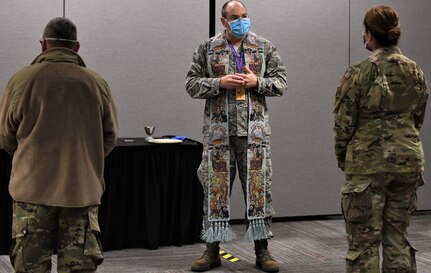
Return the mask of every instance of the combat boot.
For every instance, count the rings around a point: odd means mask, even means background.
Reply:
[[[258,240],[254,241],[255,243],[256,265],[258,267],[262,269],[262,271],[267,272],[279,272],[279,267],[277,262],[271,254],[269,250],[268,249],[268,243],[266,239],[262,239],[264,240]]]
[[[216,243],[207,243],[206,248],[207,246],[207,248],[201,258],[196,260],[192,263],[191,270],[195,272],[202,272],[207,271],[213,268],[222,266],[221,265],[221,260],[219,252],[220,251],[219,242],[214,242]]]

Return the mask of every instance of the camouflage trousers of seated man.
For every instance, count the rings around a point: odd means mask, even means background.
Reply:
[[[342,188],[342,211],[345,221],[349,249],[346,258],[346,273],[416,273],[415,248],[408,242],[407,233],[411,216],[417,207],[416,189],[424,183],[420,173],[380,173],[367,175],[346,175],[346,181]],[[383,253],[382,270],[380,272],[380,245]]]
[[[97,217],[98,211],[98,206],[94,206],[79,208],[73,208],[57,207],[19,202],[13,202],[13,222],[12,233],[13,241],[10,253],[10,259],[16,273],[51,273],[51,258],[55,251],[57,251],[57,267],[58,273],[65,273],[74,272],[85,273],[96,272],[97,266],[101,264],[103,260],[103,252],[99,238],[100,230]]]

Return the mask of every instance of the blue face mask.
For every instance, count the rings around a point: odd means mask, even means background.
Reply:
[[[229,23],[229,24],[232,35],[238,38],[242,38],[249,32],[250,26],[250,19],[248,18],[239,18],[235,20],[230,22]]]

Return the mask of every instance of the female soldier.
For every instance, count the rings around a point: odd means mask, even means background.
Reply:
[[[429,93],[423,73],[417,64],[402,54],[397,45],[400,35],[399,15],[392,8],[384,6],[375,6],[366,13],[364,20],[365,31],[363,36],[365,48],[373,52],[369,58],[349,68],[342,79],[337,91],[334,111],[335,117],[335,149],[339,167],[346,173],[346,181],[342,188],[342,211],[345,221],[349,248],[346,258],[346,272],[380,273],[379,250],[381,244],[383,249],[382,272],[416,273],[415,250],[406,238],[411,214],[416,210],[416,189],[424,183],[421,174],[424,168],[424,154],[419,136],[419,132],[424,119],[424,114]]]

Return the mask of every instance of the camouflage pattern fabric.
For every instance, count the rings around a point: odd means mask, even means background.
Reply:
[[[51,273],[51,257],[55,249],[57,249],[58,255],[58,273],[77,272],[84,273],[96,272],[97,266],[101,264],[103,260],[103,252],[99,238],[100,230],[97,219],[98,207],[94,206],[82,208],[68,208],[56,207],[18,202],[13,202],[13,223],[12,232],[13,242],[10,253],[10,260],[16,272]]]
[[[247,137],[229,137],[230,149],[230,190],[235,179],[237,168],[239,176],[243,193],[244,193],[244,201],[246,201],[247,183]],[[275,213],[272,205],[272,196],[270,188],[272,181],[272,172],[271,151],[268,137],[268,144],[266,147],[266,173],[267,180],[266,187],[266,215],[272,215]],[[204,199],[203,204],[207,204],[208,200],[208,195],[206,191],[208,190],[208,147],[207,149],[208,141],[203,140],[204,146],[202,160],[197,172],[198,178],[204,189]],[[208,206],[204,205],[203,226],[205,230],[208,225]],[[266,223],[270,225],[270,217]]]
[[[216,99],[219,94],[225,92],[228,94],[229,119],[229,136],[248,136],[248,94],[244,101],[236,100],[236,93],[232,90],[220,88],[220,78],[225,75],[230,74],[235,74],[235,62],[228,45],[225,33],[223,32],[202,43],[194,52],[192,63],[187,73],[186,84],[186,90],[192,98],[205,99],[206,101],[204,115],[203,136],[209,135],[210,113],[211,101]],[[257,76],[258,84],[257,88],[246,88],[247,93],[254,92],[260,98],[263,109],[259,110],[264,119],[265,125],[265,133],[269,136],[271,132],[265,97],[278,97],[284,94],[287,88],[286,70],[276,49],[268,40],[250,31],[243,43],[243,50],[245,54],[246,65],[256,74],[260,74],[260,68],[264,65],[265,69],[263,74]],[[211,78],[208,66],[208,52],[213,49],[213,62],[214,67],[211,69],[216,76]],[[261,55],[257,50],[257,44],[263,44],[264,50],[265,60],[261,60]]]
[[[423,73],[417,64],[404,56],[397,47],[390,47],[377,49],[368,59],[349,68],[342,79],[337,91],[334,111],[335,115],[335,150],[339,167],[348,174],[369,174],[385,172],[414,172],[423,171],[424,165],[424,155],[421,142],[419,138],[419,131],[423,123],[426,105],[429,93]]]
[[[382,273],[416,273],[415,249],[409,242],[407,236],[407,229],[410,223],[410,217],[417,207],[416,188],[424,184],[421,173],[382,173],[367,175],[346,175],[346,181],[342,188],[342,211],[345,221],[349,248],[346,258],[346,273],[380,273],[379,249],[381,244],[383,251]]]

